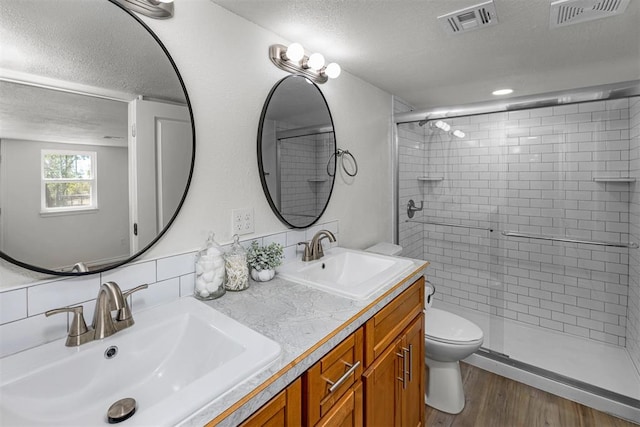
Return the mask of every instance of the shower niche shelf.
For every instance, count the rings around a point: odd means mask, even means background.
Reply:
[[[630,177],[593,177],[593,181],[596,182],[600,182],[619,183],[631,183],[636,181],[636,178]]]
[[[445,177],[441,176],[419,176],[417,179],[418,181],[427,182],[443,181]]]

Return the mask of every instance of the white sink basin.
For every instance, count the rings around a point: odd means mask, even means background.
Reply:
[[[243,381],[265,369],[279,356],[281,349],[277,343],[259,334],[193,298],[185,298],[135,314],[135,325],[108,338],[73,348],[65,347],[62,339],[0,360],[0,425],[92,426],[107,425],[107,410],[116,401],[129,396],[137,400],[137,410],[133,416],[119,425],[124,427],[174,425]],[[105,357],[105,350],[112,346],[118,346],[118,354],[110,360]]]
[[[277,269],[281,278],[310,286],[334,294],[357,300],[366,300],[382,288],[414,269],[415,265],[411,260],[372,253],[336,247],[326,251],[324,257],[317,261],[303,262],[299,260],[285,264]]]

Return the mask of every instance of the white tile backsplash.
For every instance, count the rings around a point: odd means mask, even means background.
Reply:
[[[0,357],[2,357],[30,348],[58,339],[66,337],[67,331],[67,316],[63,314],[53,316],[46,318],[43,313],[32,317],[28,317],[18,321],[5,324],[0,326]]]
[[[46,283],[28,288],[28,315],[31,316],[39,314],[52,309],[75,305],[95,298],[101,283],[98,275],[92,275],[70,278]]]
[[[129,265],[105,272],[101,274],[101,278],[102,282],[106,282],[113,281],[117,283],[123,291],[130,289],[145,283],[150,284],[156,282],[156,261],[147,261]],[[163,257],[164,262],[170,263],[171,261]]]
[[[46,318],[42,312],[54,308],[82,304],[86,323],[91,326],[95,305],[95,299],[101,284],[108,281],[114,281],[125,291],[145,283],[149,284],[149,288],[133,294],[130,299],[134,313],[147,308],[193,294],[195,250],[187,253],[134,263],[101,274],[63,278],[44,282],[40,281],[5,291],[0,293],[0,358],[47,342],[66,337],[68,327],[72,316],[65,314],[59,314]],[[247,244],[256,239],[263,244],[278,242],[284,246],[285,262],[300,258],[297,248],[297,242],[306,240],[305,230],[290,230],[263,236],[248,237],[242,242]],[[338,220],[318,224],[317,229],[326,229],[332,231],[338,239]],[[229,250],[228,244],[224,249]]]
[[[174,278],[150,284],[148,288],[137,292],[131,295],[132,301],[131,307],[134,314],[142,310],[175,300],[180,297],[180,277],[174,277]]]
[[[18,290],[0,293],[0,324],[2,324],[20,319],[27,316],[27,293],[26,289],[20,289]]]
[[[196,252],[192,252],[186,254],[163,258],[157,260],[157,280],[160,281],[170,278],[189,274],[195,272],[195,258]]]

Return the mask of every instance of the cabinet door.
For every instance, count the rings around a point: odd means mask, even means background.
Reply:
[[[417,280],[408,288],[371,318],[365,325],[365,367],[367,367],[385,351],[403,332],[410,325],[414,318],[420,315],[424,308],[424,276]]]
[[[330,412],[317,423],[315,427],[359,427],[363,425],[363,397],[362,382],[357,382],[332,408]]]
[[[401,421],[401,396],[404,379],[399,375],[402,371],[402,354],[397,351],[401,345],[401,340],[397,340],[380,355],[363,375],[365,408],[365,425],[382,427],[399,426]]]
[[[297,427],[302,425],[302,420],[301,405],[302,407],[301,379],[297,379],[284,390],[273,398],[240,425],[242,427]]]
[[[424,314],[420,314],[414,321],[405,331],[402,341],[401,351],[406,359],[407,372],[405,374],[405,378],[406,386],[402,394],[402,426],[411,427],[418,427],[424,425],[424,414],[425,410],[424,397],[425,376],[424,353]]]

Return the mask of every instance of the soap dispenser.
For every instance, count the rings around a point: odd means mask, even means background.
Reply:
[[[225,292],[225,286],[226,278],[225,269],[224,252],[220,245],[215,242],[213,232],[211,232],[204,248],[196,254],[195,269],[195,285],[194,296],[201,300],[211,300],[221,297]]]

